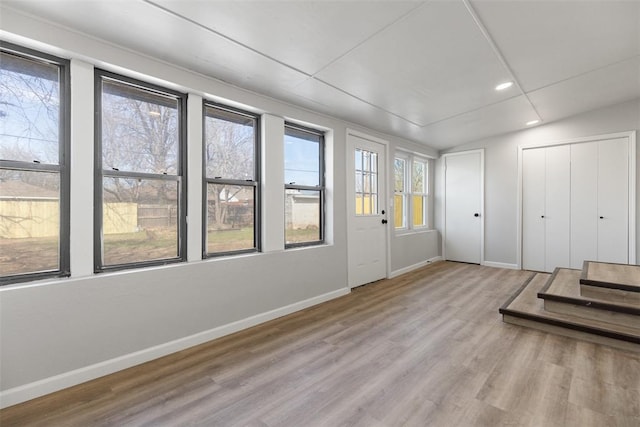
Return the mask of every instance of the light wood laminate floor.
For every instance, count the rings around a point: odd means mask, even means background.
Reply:
[[[215,426],[379,426],[640,426],[640,353],[634,353],[503,323],[497,310],[529,276],[529,272],[497,269],[457,263],[440,262],[394,279],[377,282],[354,290],[351,294],[266,324],[106,377],[0,411],[0,426],[83,426],[173,426],[192,425]]]

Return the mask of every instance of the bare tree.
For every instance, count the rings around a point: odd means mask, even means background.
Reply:
[[[213,178],[244,180],[253,180],[255,171],[254,154],[254,130],[253,126],[207,117],[205,124],[206,143],[205,148],[206,172],[208,177]],[[245,191],[250,191],[250,187],[215,184],[208,187],[209,198],[209,213],[210,225],[215,228],[223,228],[228,221],[229,213],[229,204]]]

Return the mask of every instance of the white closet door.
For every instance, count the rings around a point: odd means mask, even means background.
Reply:
[[[523,268],[528,270],[545,271],[545,228],[544,224],[545,208],[545,148],[523,150],[522,167],[523,204],[522,215],[522,222],[523,226],[522,233],[522,250]]]
[[[482,155],[480,151],[448,155],[445,158],[445,255],[447,260],[481,264],[482,230],[481,226],[482,216]]]
[[[557,267],[568,268],[570,263],[570,145],[564,145],[546,148],[546,171],[545,178],[546,182],[545,203],[545,271],[551,272]]]
[[[575,144],[571,146],[571,253],[570,268],[581,269],[585,260],[598,260],[598,213],[597,194],[596,190],[598,186],[598,142],[593,142]]]
[[[629,234],[628,229],[629,223],[628,216],[629,208],[628,204],[629,184],[628,178],[629,174],[628,157],[629,147],[627,138],[619,138],[617,139],[598,141],[598,260],[603,262],[628,263],[628,244]]]

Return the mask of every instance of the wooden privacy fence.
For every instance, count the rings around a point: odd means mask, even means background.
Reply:
[[[20,200],[0,200],[0,238],[9,239],[47,237],[56,237],[59,232],[59,203],[57,199],[47,200],[24,199]],[[147,229],[175,227],[177,220],[177,205],[157,205],[129,203],[105,203],[103,213],[103,233],[108,234],[115,234],[132,233]]]

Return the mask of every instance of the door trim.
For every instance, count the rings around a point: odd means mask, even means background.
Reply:
[[[346,174],[353,172],[353,164],[348,164],[347,160],[350,158],[349,150],[352,150],[352,137],[356,137],[383,145],[385,158],[385,182],[384,191],[386,193],[378,197],[385,201],[385,210],[389,212],[390,200],[388,196],[389,192],[390,169],[389,166],[390,159],[389,154],[389,141],[374,136],[349,128],[346,129],[345,158],[345,184],[349,183],[350,179]],[[346,203],[347,235],[347,257],[349,256],[350,250],[349,246],[353,242],[349,242],[350,231],[353,227],[350,210],[353,206],[350,200],[350,192],[354,189],[350,189],[345,185],[347,199]],[[385,248],[385,278],[389,278],[391,273],[390,270],[391,261],[390,244],[390,227],[385,227],[385,240],[384,244]],[[350,284],[350,263],[347,259],[347,287],[352,288]]]
[[[485,159],[484,161],[485,152],[484,147],[480,149],[468,150],[443,154],[441,157],[442,161],[441,174],[443,185],[442,220],[442,258],[446,261],[446,186],[446,158],[461,155],[480,153],[480,208],[480,265],[485,265],[485,257],[484,253],[485,239],[485,195],[484,191],[485,185]]]
[[[568,145],[620,138],[628,138],[629,144],[629,156],[628,160],[629,182],[629,210],[628,214],[629,222],[628,259],[630,264],[636,264],[636,151],[636,130],[599,135],[589,136],[557,141],[543,142],[539,142],[528,144],[518,145],[517,150],[517,165],[518,169],[517,184],[517,261],[518,269],[522,269],[523,262],[522,257],[522,246],[523,242],[522,235],[523,219],[522,221],[523,210],[522,206],[523,200],[523,179],[522,172],[523,154],[524,150],[562,145]]]

